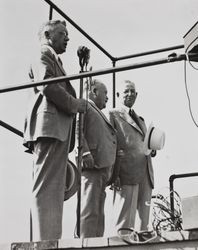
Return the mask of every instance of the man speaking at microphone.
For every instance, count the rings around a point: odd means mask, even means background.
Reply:
[[[66,169],[68,154],[73,150],[75,137],[75,115],[79,112],[85,112],[86,106],[86,101],[82,99],[77,99],[75,91],[69,81],[65,80],[58,83],[36,87],[32,91],[32,96],[25,120],[24,137],[24,145],[30,149],[33,153],[33,175],[32,198],[32,208],[31,206],[33,240],[36,241],[54,239],[60,239],[62,234],[62,222]],[[60,59],[57,55],[65,52],[69,39],[65,21],[52,20],[45,23],[41,28],[39,33],[39,37],[41,44],[41,49],[34,63],[32,64],[29,75],[32,81],[37,81],[54,78],[66,75]]]

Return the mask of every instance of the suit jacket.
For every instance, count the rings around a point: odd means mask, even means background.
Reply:
[[[137,184],[141,182],[146,174],[148,173],[150,178],[152,187],[154,186],[154,181],[153,168],[151,160],[151,156],[146,156],[143,151],[143,143],[146,132],[146,126],[144,120],[140,117],[133,111],[134,118],[132,119],[128,113],[125,108],[122,107],[118,109],[113,109],[109,114],[109,118],[112,125],[117,131],[117,135],[118,147],[124,151],[124,156],[120,162],[120,171],[119,175],[121,183],[121,185],[128,185]]]
[[[112,167],[115,161],[116,155],[117,142],[116,137],[116,132],[104,114],[97,107],[91,100],[88,104],[87,112],[84,115],[83,149],[83,152],[87,152],[90,151],[94,159],[96,169],[97,168]]]
[[[29,105],[27,114],[25,118],[24,139],[24,145],[31,148],[31,142],[36,141],[38,137],[46,137],[55,138],[64,141],[71,138],[70,152],[73,148],[75,139],[74,135],[75,127],[75,115],[77,112],[78,106],[78,102],[75,91],[69,81],[64,81],[57,83],[43,86],[32,89],[31,94],[31,101]],[[37,80],[41,80],[58,77],[66,75],[66,74],[60,62],[56,58],[48,46],[43,46],[39,55],[36,60],[32,65],[29,74],[32,81]]]

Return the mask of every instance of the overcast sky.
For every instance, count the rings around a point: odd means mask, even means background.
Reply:
[[[117,57],[184,44],[183,37],[197,21],[198,12],[198,0],[86,0],[82,1],[74,0],[56,0],[55,3],[73,20],[113,56]],[[123,80],[128,79],[136,83],[138,97],[134,108],[138,114],[144,117],[148,126],[152,121],[156,126],[166,132],[166,141],[164,149],[158,152],[157,158],[153,160],[155,173],[155,189],[153,193],[166,192],[169,185],[169,175],[193,172],[198,172],[198,129],[192,121],[190,115],[185,87],[184,76],[185,70],[183,61],[127,71],[116,74],[116,83],[118,89]],[[0,87],[28,82],[28,68],[36,50],[38,49],[37,34],[39,27],[49,16],[49,5],[43,0],[22,0],[18,1],[6,0],[0,0],[0,26],[1,30],[0,49]],[[31,189],[31,156],[25,153],[22,144],[23,139],[0,126],[0,242],[29,241],[29,209]],[[70,39],[66,52],[61,56],[68,75],[78,73],[80,69],[78,62],[77,52],[78,46],[84,45],[91,49],[91,56],[89,64],[95,70],[112,67],[112,62],[100,51],[69,24],[67,24]],[[22,131],[26,106],[28,97],[27,90],[21,90],[2,94],[0,100],[0,119]],[[187,63],[186,69],[187,77],[187,84],[194,117],[198,124],[198,100],[197,96],[198,90],[198,72]],[[76,196],[65,203],[63,229],[63,238],[73,237],[75,221]],[[175,188],[182,197],[198,195],[198,177],[175,180]],[[183,55],[184,49],[172,51],[132,59],[118,62],[117,66],[149,61],[165,58],[173,52]],[[112,108],[112,75],[106,75],[97,77],[107,83],[109,94],[108,108]],[[109,216],[110,199],[108,195],[107,202],[107,215]],[[78,89],[79,81],[73,81],[74,88]],[[111,229],[107,227],[106,235],[111,234]],[[62,18],[54,13],[54,18]]]

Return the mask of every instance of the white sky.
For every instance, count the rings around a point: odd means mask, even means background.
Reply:
[[[192,26],[197,22],[198,6],[198,0],[86,0],[82,1],[72,0],[58,0],[54,2],[72,19],[112,55],[116,57],[184,44],[183,37]],[[164,149],[160,151],[154,160],[155,178],[156,184],[154,193],[163,192],[169,185],[169,175],[193,172],[198,172],[198,131],[190,117],[185,89],[184,76],[184,61],[172,63],[117,73],[117,83],[118,87],[122,80],[129,79],[135,82],[138,92],[138,98],[134,108],[136,112],[145,118],[147,125],[152,121],[159,128],[166,132],[166,141]],[[48,19],[49,5],[42,0],[22,0],[18,1],[6,0],[0,0],[0,26],[1,30],[0,51],[0,87],[28,82],[28,67],[37,48],[37,34],[40,24]],[[22,139],[0,126],[0,242],[29,241],[29,208],[31,188],[31,156],[25,153],[22,144]],[[91,56],[89,66],[96,70],[112,67],[111,61],[77,31],[68,24],[69,35],[70,39],[66,53],[61,56],[68,74],[78,73],[80,69],[76,52],[79,46],[83,45],[91,48]],[[27,103],[27,90],[1,94],[0,103],[0,120],[4,121],[22,131],[25,111]],[[197,96],[198,90],[198,72],[187,63],[187,81],[194,117],[198,123],[198,100]],[[76,208],[76,196],[65,203],[63,229],[63,238],[73,237]],[[175,180],[175,188],[182,197],[198,195],[198,177]],[[124,65],[164,58],[173,52],[184,53],[184,50],[177,50],[145,57],[136,58],[118,62],[117,65]],[[109,99],[108,107],[111,107],[112,75],[98,77],[107,84],[109,92]],[[110,201],[107,197],[107,216],[109,216]],[[73,81],[73,85],[77,88],[80,81]],[[105,234],[111,233],[110,226]],[[55,18],[60,18],[57,14],[53,14]]]

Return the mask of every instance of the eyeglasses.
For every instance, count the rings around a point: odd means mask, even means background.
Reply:
[[[125,242],[129,244],[144,244],[153,240],[157,237],[157,233],[153,230],[149,231],[140,231],[138,232],[136,231],[132,228],[121,228],[119,229],[118,230],[118,236]]]

